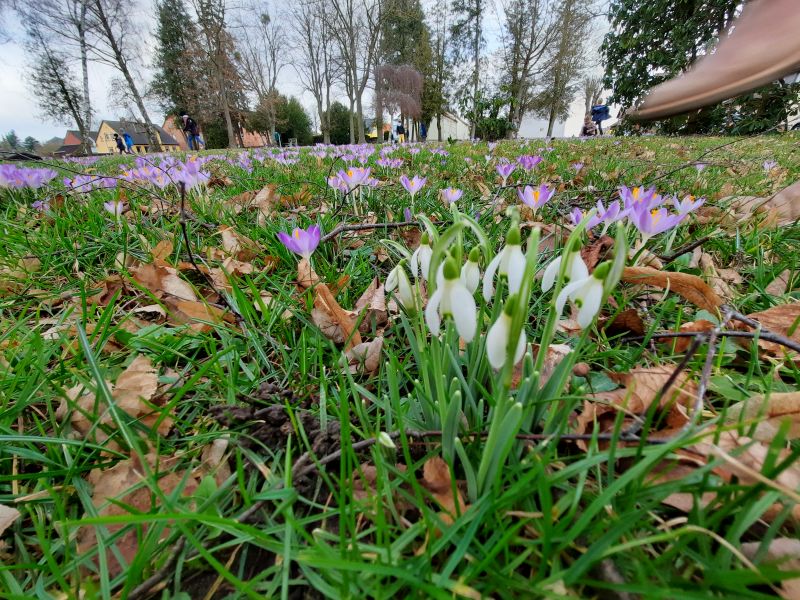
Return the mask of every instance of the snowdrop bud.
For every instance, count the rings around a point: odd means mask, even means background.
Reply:
[[[438,335],[440,329],[442,316],[451,315],[455,323],[456,329],[465,342],[469,342],[474,338],[477,328],[477,308],[472,294],[461,281],[459,269],[453,257],[448,257],[444,262],[442,271],[443,279],[429,300],[425,310],[425,320],[433,335]]]
[[[428,282],[430,264],[432,256],[432,249],[430,245],[430,237],[426,231],[421,235],[420,245],[412,255],[410,264],[412,275],[416,278],[421,277]]]
[[[389,434],[383,431],[378,434],[377,439],[378,443],[385,448],[393,450],[397,448],[394,442]]]
[[[461,273],[461,280],[470,292],[473,294],[480,284],[480,272],[479,265],[481,254],[478,247],[472,249],[469,255],[468,260],[462,268]]]

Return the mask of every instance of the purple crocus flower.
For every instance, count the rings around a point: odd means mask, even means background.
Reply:
[[[503,181],[502,185],[505,186],[509,177],[513,172],[516,168],[516,165],[512,163],[504,163],[496,165],[496,172],[500,175]]]
[[[426,178],[415,175],[411,180],[405,175],[400,176],[400,182],[405,189],[410,193],[413,198],[418,191],[424,186],[426,182]]]
[[[637,211],[632,217],[635,225],[642,235],[645,240],[652,236],[668,230],[676,226],[684,220],[687,214],[670,214],[666,208],[662,207],[658,209]]]
[[[529,171],[536,167],[536,165],[543,161],[542,157],[537,155],[522,155],[517,158],[517,161],[524,170]]]
[[[623,185],[619,189],[619,194],[623,202],[624,207],[629,211],[646,212],[661,204],[662,199],[660,195],[656,194],[656,189],[653,187],[646,189],[638,186],[631,188]]]
[[[49,210],[50,206],[48,201],[44,200],[37,200],[32,203],[31,207],[35,210],[41,212],[45,212]]]
[[[778,167],[778,165],[777,161],[773,160],[766,160],[768,161],[764,161],[762,167],[765,172],[769,172]]]
[[[363,184],[364,184],[369,177],[371,172],[371,168],[357,167],[351,167],[347,171],[339,170],[338,175],[339,179],[346,185],[348,190],[351,191]]]
[[[698,173],[702,172],[708,165],[705,163],[695,163],[694,165]]]
[[[449,187],[441,191],[441,193],[443,198],[448,204],[452,204],[457,201],[461,198],[463,194],[463,190]]]
[[[535,210],[539,208],[549,201],[556,190],[550,188],[548,185],[543,183],[539,187],[535,189],[531,186],[526,186],[522,189],[517,189],[518,196],[521,202]]]
[[[676,210],[679,215],[685,215],[694,211],[704,204],[705,200],[704,198],[695,199],[694,195],[689,195],[679,202],[676,197],[671,198]]]
[[[599,199],[596,204],[597,208],[597,215],[604,223],[604,231],[611,224],[624,218],[628,215],[629,211],[628,209],[623,210],[619,200],[615,200],[606,208]]]
[[[121,216],[123,209],[123,203],[115,200],[115,201],[104,202],[103,206],[106,211],[112,214],[115,218],[119,218]]]
[[[573,225],[577,226],[583,221],[587,213],[578,207],[574,207],[570,214]],[[587,224],[587,229],[592,229],[604,220],[596,213],[589,220]]]
[[[276,235],[286,248],[308,260],[320,243],[321,235],[321,231],[318,225],[312,225],[306,230],[295,228],[291,235],[284,232],[280,232]]]
[[[413,219],[413,215],[411,210],[409,209],[411,208],[405,207],[403,213],[405,221],[408,222],[412,220]]]
[[[581,162],[576,162],[571,164],[572,168],[574,169],[576,173],[580,172],[583,168],[585,163]]]

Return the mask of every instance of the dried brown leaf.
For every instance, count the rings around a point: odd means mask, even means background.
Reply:
[[[775,392],[767,396],[757,395],[734,404],[727,409],[726,416],[729,422],[742,422],[746,424],[758,423],[752,435],[755,440],[769,442],[774,439],[782,422],[789,421],[790,425],[787,435],[791,440],[800,437],[800,392],[793,392],[779,393]]]
[[[347,342],[346,349],[349,349],[361,343],[361,335],[355,327],[354,313],[346,310],[341,307],[326,284],[320,283],[314,289],[314,309],[312,313],[312,319],[322,331],[324,335],[336,343],[342,343]]]
[[[767,310],[747,315],[751,319],[757,321],[764,327],[773,332],[789,338],[800,343],[800,303],[789,303],[775,306]],[[783,345],[759,339],[758,343],[760,348],[773,355],[782,356],[787,350]],[[750,340],[743,340],[746,345]],[[746,325],[741,328],[749,329]]]
[[[800,572],[800,540],[793,538],[773,538],[769,543],[763,558],[762,562],[776,563],[781,570],[796,572]],[[787,600],[798,600],[800,596],[800,578],[793,577],[781,581],[780,589],[781,597]],[[762,548],[763,542],[746,542],[741,545],[742,553],[751,560],[755,561],[758,556],[762,554]]]
[[[257,224],[262,227],[266,225],[268,219],[272,218],[276,214],[281,202],[281,198],[277,191],[277,185],[273,184],[269,184],[260,190],[253,199],[252,204],[258,209],[257,220]]]
[[[793,272],[788,269],[785,269],[771,282],[765,287],[765,291],[769,294],[775,296],[781,296],[787,293],[790,280]]]
[[[723,305],[723,300],[700,277],[690,274],[662,271],[648,267],[626,267],[622,276],[622,280],[628,283],[650,286],[673,291],[698,307],[712,313],[716,312],[719,306]]]
[[[155,262],[140,265],[132,270],[133,279],[149,290],[157,297],[162,297],[167,294],[189,301],[197,301],[197,296],[192,286],[180,277],[176,269],[165,264],[159,264]]]
[[[580,254],[590,273],[594,271],[594,269],[601,261],[605,259],[609,251],[614,245],[614,239],[605,235],[594,241],[590,244],[582,248]]]
[[[379,370],[381,361],[382,352],[384,337],[377,337],[373,340],[368,342],[363,342],[353,347],[344,354],[351,373],[360,373],[368,375],[375,375]]]
[[[388,311],[386,305],[384,286],[376,277],[356,302],[355,307],[356,312],[364,315],[359,326],[359,331],[365,335],[374,329],[386,323],[388,319]]]
[[[0,504],[0,536],[21,516],[20,512],[15,508]]]

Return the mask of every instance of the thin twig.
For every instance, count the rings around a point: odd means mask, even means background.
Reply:
[[[680,247],[669,255],[656,255],[665,265],[670,263],[686,253],[691,252],[696,248],[702,245],[714,237],[713,235],[706,235]]]
[[[400,222],[367,223],[348,225],[340,225],[322,237],[320,242],[326,242],[344,232],[353,231],[364,231],[385,228],[385,229],[405,227],[420,227],[420,221],[404,221]]]

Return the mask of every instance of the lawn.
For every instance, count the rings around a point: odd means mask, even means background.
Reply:
[[[0,598],[283,598],[350,597],[745,598],[798,597],[800,494],[800,379],[799,226],[769,202],[759,211],[750,197],[768,199],[800,177],[799,135],[748,138],[642,138],[340,147],[242,151],[0,166]]]

